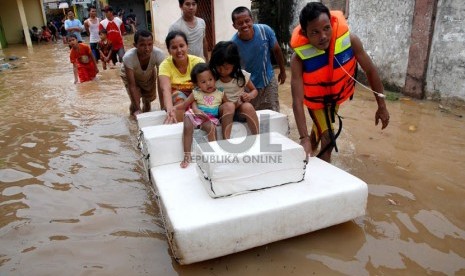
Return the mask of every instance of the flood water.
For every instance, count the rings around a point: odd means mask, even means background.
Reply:
[[[227,256],[187,266],[178,265],[171,257],[152,187],[145,174],[137,144],[137,125],[128,115],[129,100],[116,70],[102,71],[96,81],[74,85],[68,49],[61,43],[35,46],[31,51],[22,46],[11,46],[0,53],[7,57],[14,55],[21,58],[12,62],[17,68],[0,72],[0,275],[425,275],[465,275],[465,117],[465,107],[430,101],[420,101],[404,98],[387,102],[392,119],[389,127],[382,131],[374,125],[375,102],[371,94],[359,89],[353,101],[342,106],[340,113],[344,118],[344,129],[338,141],[339,153],[333,154],[333,164],[364,180],[369,185],[369,195],[366,215],[346,223]],[[291,139],[298,136],[292,115],[288,73],[288,83],[280,87],[283,112],[288,114],[291,124]]]

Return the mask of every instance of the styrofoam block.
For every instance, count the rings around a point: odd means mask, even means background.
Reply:
[[[260,110],[256,112],[259,119],[259,123],[260,133],[277,132],[285,135],[289,135],[289,128],[288,117],[282,113],[276,112],[272,110]],[[139,128],[140,129],[150,126],[162,125],[166,117],[166,113],[163,109],[159,111],[154,111],[142,113],[136,116]],[[231,138],[240,137],[246,136],[248,127],[246,123],[234,122],[231,135]],[[221,129],[220,125],[217,128],[217,137],[222,138]]]
[[[137,115],[136,117],[139,128],[140,129],[150,126],[162,125],[163,124],[166,117],[166,113],[163,109],[159,111],[154,111],[142,113]]]
[[[256,111],[259,121],[260,129],[259,133],[276,132],[288,136],[290,132],[289,122],[287,115],[271,110],[260,110]]]
[[[301,181],[304,179],[306,159],[306,155],[302,146],[279,133],[273,132],[248,136],[246,141],[243,137],[226,140],[222,140],[200,144],[196,146],[195,153],[193,158],[196,162],[199,176],[207,191],[213,197],[219,197],[261,189]]]
[[[309,159],[304,181],[257,191],[230,197],[216,198],[210,197],[203,187],[194,165],[182,170],[177,163],[151,168],[152,178],[165,225],[169,243],[175,259],[182,264],[188,264],[226,255],[306,233],[348,221],[365,214],[368,192],[366,183],[352,175],[330,164],[314,157]]]
[[[281,113],[271,110],[259,110],[256,111],[259,122],[259,133],[263,133],[276,132],[288,136],[290,131],[289,124],[287,116]],[[231,132],[231,138],[244,137],[251,134],[246,122],[233,122],[233,126]],[[217,126],[217,136],[219,140],[223,138],[221,130],[221,126]],[[198,130],[202,133],[199,135],[205,135],[205,132]]]
[[[141,150],[145,157],[148,168],[173,163],[182,162],[184,154],[182,140],[183,126],[183,123],[161,125],[145,127],[141,129]]]
[[[144,157],[146,168],[174,163],[178,163],[183,160],[184,154],[182,139],[183,135],[183,123],[178,123],[176,124],[160,125],[144,127],[140,129],[140,147]],[[197,143],[196,141],[204,142],[208,141],[204,132],[197,128],[194,133],[192,149],[194,149]],[[239,123],[234,122],[231,134],[237,135],[243,131],[246,131],[245,127]]]
[[[140,132],[140,147],[145,148],[142,152],[152,160],[146,160],[148,168],[155,166],[181,162],[183,159],[183,150],[182,143],[183,123],[177,123],[175,128],[171,125],[162,125],[166,115],[165,111],[151,111],[153,112],[142,113],[137,116]],[[277,112],[269,110],[261,110],[256,112],[259,117],[261,134],[271,130],[280,133],[284,135],[288,135],[289,126],[287,116]],[[246,123],[233,122],[231,133],[231,138],[244,137],[248,135],[248,128]],[[195,149],[195,141],[207,142],[206,133],[199,129],[194,130],[194,141],[192,149]],[[221,130],[221,126],[217,126],[217,140],[222,139]],[[146,144],[155,145],[148,149]],[[162,153],[167,152],[167,157]],[[157,152],[159,148],[162,152]],[[152,141],[143,141],[148,139]],[[158,144],[163,146],[154,146]]]

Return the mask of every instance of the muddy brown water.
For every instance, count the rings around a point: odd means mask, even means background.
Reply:
[[[364,180],[369,185],[369,195],[366,215],[349,222],[227,256],[181,267],[171,257],[158,209],[150,183],[146,178],[137,144],[137,125],[128,116],[128,100],[117,70],[102,71],[96,81],[74,85],[72,71],[68,58],[68,48],[59,43],[35,46],[30,50],[21,46],[12,46],[0,52],[0,56],[18,56],[19,60],[11,61],[17,68],[0,72],[0,275],[425,275],[465,275],[465,148],[464,107],[404,98],[387,102],[392,121],[386,131],[374,126],[375,102],[371,94],[359,88],[355,99],[342,107],[340,112],[344,117],[344,129],[338,141],[340,152],[333,155],[333,164]],[[286,85],[279,86],[283,112],[289,115],[292,139],[298,136],[292,116],[289,77]]]

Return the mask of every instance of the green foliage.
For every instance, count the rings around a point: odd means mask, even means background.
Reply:
[[[389,92],[385,91],[386,100],[391,101],[395,101],[399,100],[400,93],[393,92]]]

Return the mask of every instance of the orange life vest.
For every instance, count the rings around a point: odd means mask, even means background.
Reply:
[[[351,45],[348,25],[346,20],[341,11],[331,11],[331,19],[332,35],[330,45],[328,50],[320,50],[310,45],[307,37],[302,34],[300,24],[295,28],[292,34],[290,45],[302,60],[303,64],[304,100],[304,104],[311,109],[320,109],[342,103],[354,94],[356,69],[357,63]]]

